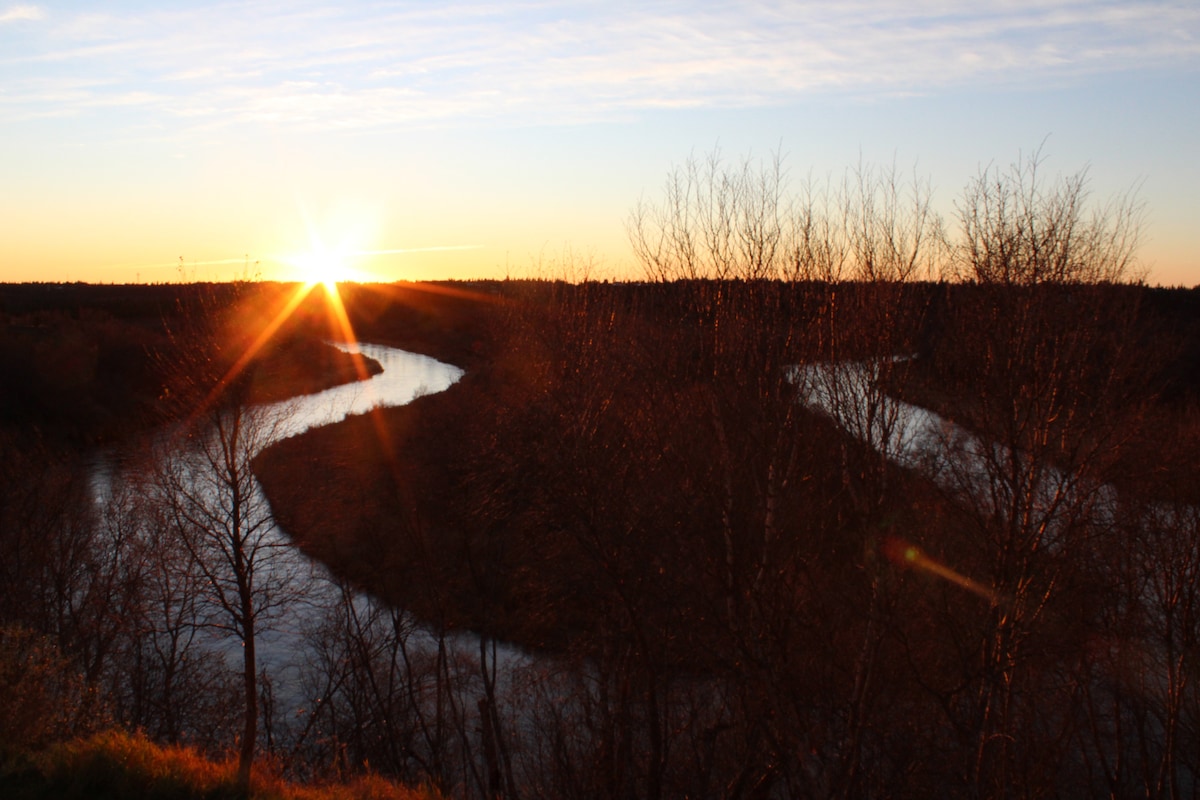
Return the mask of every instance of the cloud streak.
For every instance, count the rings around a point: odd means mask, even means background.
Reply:
[[[16,5],[0,10],[0,25],[12,22],[41,20],[44,16],[44,12],[39,8],[35,6],[25,5]]]
[[[808,2],[609,4],[590,3],[490,5],[473,1],[432,8],[406,3],[380,3],[369,8],[263,2],[197,7],[181,10],[54,16],[6,49],[8,25],[0,30],[0,76],[0,121],[87,114],[103,108],[177,126],[285,125],[305,129],[386,128],[447,124],[467,118],[530,123],[593,122],[656,108],[707,107],[733,108],[779,104],[826,92],[874,95],[933,91],[971,85],[1029,85],[1139,69],[1196,69],[1200,62],[1200,8],[1177,2],[1003,2],[978,13],[947,2],[882,0],[839,4]],[[48,17],[30,5],[0,10],[0,22]]]

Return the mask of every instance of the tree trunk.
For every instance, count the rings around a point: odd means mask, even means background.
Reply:
[[[245,636],[243,644],[243,677],[245,701],[245,712],[244,727],[240,747],[237,778],[237,789],[240,796],[249,797],[251,771],[256,744],[258,717],[258,696],[254,626],[252,618],[245,622]]]

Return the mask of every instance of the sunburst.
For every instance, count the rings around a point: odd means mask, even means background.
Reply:
[[[224,375],[212,388],[193,414],[193,418],[200,416],[213,406],[221,395],[248,366],[318,286],[324,287],[326,299],[326,308],[330,318],[332,328],[347,342],[354,343],[357,339],[342,301],[335,282],[327,283],[323,281],[299,284],[269,316],[269,320],[261,329]],[[356,372],[361,380],[370,376],[360,355],[353,353]]]
[[[360,255],[353,252],[315,248],[309,252],[288,257],[286,261],[292,269],[294,279],[309,286],[320,284],[324,286],[331,295],[336,294],[336,284],[344,282],[359,282],[368,277],[351,266],[352,260]]]

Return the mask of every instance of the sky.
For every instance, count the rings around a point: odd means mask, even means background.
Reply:
[[[893,166],[929,180],[938,211],[953,223],[956,199],[979,172],[1040,152],[1044,174],[1069,175],[1085,170],[1096,203],[1133,192],[1144,213],[1140,257],[1151,284],[1200,285],[1200,4],[1194,2],[850,0],[846,2],[351,2],[276,0],[224,4],[146,1],[10,3],[0,0],[0,281],[148,282],[242,278],[297,279],[321,254],[338,257],[345,277],[416,280],[541,276],[642,277],[625,230],[638,201],[656,202],[671,169],[718,149],[730,160],[782,158],[792,179],[836,179],[859,164]]]

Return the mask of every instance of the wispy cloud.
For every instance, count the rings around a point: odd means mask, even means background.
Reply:
[[[0,9],[0,24],[21,21],[31,21],[43,19],[45,15],[43,11],[36,6],[28,5],[16,5],[4,9]]]
[[[0,80],[5,86],[0,120],[60,113],[84,114],[105,105],[192,124],[225,125],[259,123],[318,128],[380,127],[437,124],[466,117],[548,122],[600,119],[648,108],[737,107],[784,103],[815,93],[838,91],[865,95],[922,92],[978,83],[1020,85],[1147,68],[1197,69],[1200,64],[1200,8],[1189,2],[1102,2],[1009,0],[977,13],[973,5],[921,0],[858,2],[593,3],[454,3],[433,8],[405,3],[379,3],[368,7],[262,2],[162,11],[115,12],[59,17],[0,59]],[[31,5],[0,11],[0,22],[45,16]]]

